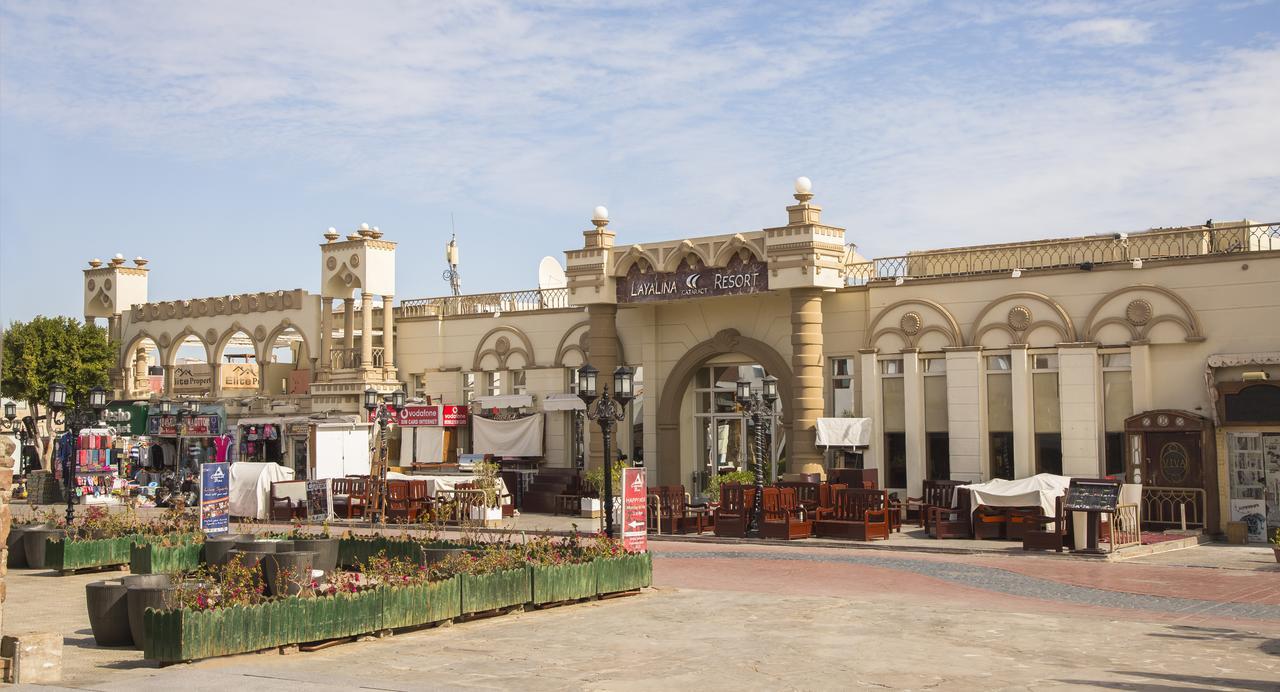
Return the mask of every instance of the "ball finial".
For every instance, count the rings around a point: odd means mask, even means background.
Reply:
[[[323,235],[324,238],[329,242],[333,242],[337,240],[340,236],[338,232],[335,227],[329,227]]]
[[[359,227],[359,230],[365,231],[370,230],[370,227],[368,223],[361,223]]]
[[[801,202],[806,202],[813,198],[812,189],[812,182],[808,177],[800,176],[794,181],[795,198]]]
[[[594,207],[592,220],[600,220],[607,221],[609,218],[609,214],[608,210],[605,206],[602,205]]]
[[[95,268],[100,267],[103,263],[100,258],[94,258],[88,261],[90,267]]]

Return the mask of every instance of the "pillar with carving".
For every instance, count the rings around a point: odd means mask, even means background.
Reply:
[[[341,362],[341,367],[345,369],[350,367],[354,359],[353,355],[354,351],[354,297],[343,298],[344,308],[344,327],[343,346],[344,350]]]
[[[393,375],[395,366],[394,359],[394,319],[393,296],[384,294],[383,299],[382,323],[383,339],[383,359],[384,379],[391,379]]]
[[[588,360],[599,372],[600,382],[612,388],[613,372],[618,366],[618,343],[616,322],[617,304],[598,303],[588,305],[589,334],[588,339]],[[604,442],[603,431],[597,426],[591,426],[596,429],[587,433],[596,436],[595,444],[590,445],[590,455],[588,461],[588,468],[601,468],[604,463]]]
[[[322,297],[320,303],[320,321],[321,325],[320,356],[316,361],[316,379],[323,381],[329,381],[329,374],[332,364],[332,355],[333,307],[331,298]]]
[[[362,291],[361,298],[362,322],[361,345],[361,369],[368,369],[373,367],[373,295],[366,291]]]
[[[822,288],[797,288],[790,291],[792,312],[792,341],[793,399],[791,403],[792,431],[789,453],[791,471],[803,473],[823,473],[822,456],[816,445],[816,421],[823,413],[823,375]]]

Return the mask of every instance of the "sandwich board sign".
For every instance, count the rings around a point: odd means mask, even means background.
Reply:
[[[201,530],[207,534],[227,533],[229,529],[229,462],[214,462],[201,464],[200,485],[200,520]]]
[[[647,551],[647,489],[645,468],[624,468],[622,472],[622,516],[621,539],[624,550],[635,553],[641,553]]]

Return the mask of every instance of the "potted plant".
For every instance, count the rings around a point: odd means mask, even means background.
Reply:
[[[295,525],[287,538],[293,541],[294,551],[314,551],[316,555],[313,567],[322,571],[326,574],[331,574],[337,567],[339,552],[339,539],[330,535],[329,525],[325,521],[318,531],[306,530],[300,523]]]
[[[498,464],[485,460],[475,464],[476,479],[474,483],[477,490],[483,491],[483,504],[470,506],[469,514],[472,521],[481,522],[486,526],[496,525],[502,518],[502,512],[498,490],[499,468]]]
[[[604,491],[604,476],[602,467],[597,467],[587,471],[584,475],[584,485],[591,496],[583,498],[582,511],[581,516],[588,518],[600,518],[602,510]],[[616,524],[621,522],[620,512],[621,508],[620,499],[622,488],[621,481],[622,471],[626,466],[625,462],[618,460],[613,463],[612,489],[613,497],[612,505]]]
[[[1272,547],[1274,555],[1278,563],[1280,563],[1280,529],[1276,529],[1272,534],[1269,541]]]

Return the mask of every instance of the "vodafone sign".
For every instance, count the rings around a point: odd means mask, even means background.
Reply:
[[[467,408],[457,405],[423,405],[421,406],[407,406],[397,412],[397,424],[403,426],[440,426],[453,427],[467,424]]]

